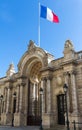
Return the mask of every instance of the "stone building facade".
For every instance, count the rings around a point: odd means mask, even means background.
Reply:
[[[67,99],[68,109],[68,113],[70,124],[70,126],[73,120],[77,121],[82,122],[82,51],[76,52],[73,47],[73,45],[69,39],[65,43],[63,52],[64,56],[58,59],[54,59],[53,55],[50,54],[41,48],[36,46],[34,42],[30,40],[27,51],[25,53],[20,60],[18,64],[18,71],[19,72],[15,73],[14,66],[13,64],[10,65],[5,77],[0,78],[0,124],[3,125],[25,126],[30,125],[40,125],[41,118],[42,116],[42,121],[43,127],[49,128],[50,127],[55,127],[55,125],[65,125],[66,116],[65,112],[65,99],[63,87],[65,83],[67,84],[68,88]],[[40,88],[44,89],[43,90],[43,94],[41,96],[40,93]]]

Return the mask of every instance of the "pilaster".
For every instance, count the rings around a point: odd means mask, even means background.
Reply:
[[[17,94],[16,107],[16,113],[20,112],[19,111],[19,97],[20,87],[21,86],[17,85]]]
[[[43,88],[44,93],[43,98],[43,102],[44,110],[43,108],[44,112],[43,110],[44,113],[42,115],[42,120],[43,122],[42,123],[44,128],[50,128],[52,120],[51,122],[51,115],[52,117],[51,112],[51,81],[52,77],[50,76],[48,76],[42,80],[44,81],[42,82],[43,86],[44,90]],[[45,87],[44,85],[45,83]]]
[[[48,76],[47,79],[47,113],[51,113],[51,81],[52,77]]]
[[[23,99],[24,99],[23,91],[26,84],[22,82],[18,84],[17,89],[17,98],[16,109],[16,113],[14,113],[14,126],[25,126],[26,125],[26,121],[27,115],[24,113],[23,109],[24,105]],[[19,106],[19,107],[18,108],[18,106]]]
[[[6,113],[10,113],[9,112],[10,100],[10,87],[8,87],[7,92],[7,104]]]
[[[72,102],[73,110],[73,114],[77,114],[78,112],[77,97],[77,91],[75,79],[76,73],[77,72],[73,71],[71,73],[71,83],[72,95]]]
[[[10,101],[11,97],[11,86],[9,86],[5,88],[4,91],[4,100],[3,98],[4,102],[3,109],[3,113],[1,115],[1,124],[4,125],[10,125],[8,126],[12,125],[12,119],[11,106],[11,99]]]

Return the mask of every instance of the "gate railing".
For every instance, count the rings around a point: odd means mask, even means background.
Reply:
[[[75,122],[75,120],[72,122],[73,126],[73,130],[82,130],[82,123],[80,122]]]

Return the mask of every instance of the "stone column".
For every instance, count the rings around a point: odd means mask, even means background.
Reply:
[[[43,89],[42,102],[42,113],[45,113],[45,106],[46,108],[45,103],[45,97],[46,99],[45,94],[45,78],[42,78],[41,83],[41,88]]]
[[[72,103],[73,109],[73,113],[78,113],[78,109],[77,100],[77,91],[75,79],[75,74],[77,74],[73,71],[72,70],[71,77],[71,83],[72,95]]]
[[[44,78],[42,83],[43,87],[43,99],[42,103],[43,101],[42,107],[43,105],[43,112],[45,113],[42,113],[42,120],[43,128],[46,127],[46,128],[50,128],[51,123],[52,121],[51,120],[53,119],[50,119],[54,117],[52,117],[51,108],[51,76],[46,76],[48,77]]]
[[[19,88],[20,86],[18,84],[17,89],[17,94],[16,107],[16,113],[20,112],[19,111],[19,95],[20,89]]]
[[[4,106],[3,111],[5,114],[6,110],[6,102],[7,94],[7,90],[8,89],[4,88]]]
[[[65,72],[64,75],[65,81],[65,85],[66,83],[68,87],[67,94],[67,99],[68,103],[67,101],[68,105],[68,112],[69,112],[71,108],[69,107],[73,107],[71,105],[71,101],[70,90],[71,92],[70,88],[69,77],[70,73],[69,72]]]
[[[28,111],[30,112],[28,112],[30,116],[31,114],[32,116],[33,110],[33,95],[34,97],[33,92],[33,85],[30,81],[28,88],[29,86],[28,95],[28,100],[29,98],[28,103],[29,107]]]
[[[27,116],[28,110],[28,88],[29,82],[27,78],[27,83],[25,87],[25,94],[26,92],[25,97],[25,113]]]
[[[51,77],[47,77],[47,113],[50,113],[51,111],[51,86],[50,81],[51,83],[50,79],[51,81]]]
[[[2,125],[12,125],[12,120],[11,107],[12,106],[11,103],[11,88],[9,87],[8,86],[5,90],[4,99],[5,103],[4,101],[4,108],[3,106],[4,113],[2,114],[1,121]]]
[[[23,99],[25,99],[25,95],[24,90],[25,83],[23,82],[19,82],[19,86],[17,86],[17,98],[16,102],[17,100],[16,105],[16,113],[14,115],[14,126],[22,126],[26,125],[26,121],[27,115],[25,113],[25,103],[22,101],[26,101]],[[18,107],[19,105],[19,109]]]
[[[1,110],[1,115],[3,111],[2,112],[3,106],[3,102],[4,101],[0,100]]]
[[[30,88],[31,86],[30,91],[30,107],[32,108],[30,108],[32,112],[31,111],[31,115],[34,115],[34,106],[35,94],[35,82],[33,85],[31,82],[31,84]]]
[[[20,87],[20,94],[19,107],[19,111],[21,114],[22,110],[23,100],[23,84],[21,82]]]
[[[35,98],[37,101],[38,93],[38,84],[36,82],[35,91]]]
[[[28,90],[29,80],[27,78],[26,83],[26,84],[24,88],[25,95],[24,98],[24,103],[25,107],[23,108],[25,108],[24,112],[25,122],[25,126],[27,126],[27,121],[28,117],[27,119],[28,115]]]
[[[8,86],[7,93],[7,104],[6,113],[9,113],[9,109],[10,101],[10,88]]]
[[[36,94],[35,96],[36,90],[36,84],[34,82],[33,89],[33,97],[35,101],[35,98]]]

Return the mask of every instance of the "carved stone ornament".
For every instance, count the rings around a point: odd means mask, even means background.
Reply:
[[[62,85],[63,81],[61,77],[57,77],[57,85],[60,86]]]
[[[68,39],[65,43],[65,47],[63,47],[68,49],[69,48],[73,50],[73,45],[71,41],[69,40]]]
[[[46,54],[43,59],[44,66],[47,66],[48,64],[48,58]]]
[[[31,49],[35,48],[34,42],[31,40],[30,39],[28,47],[28,51],[33,50]]]

